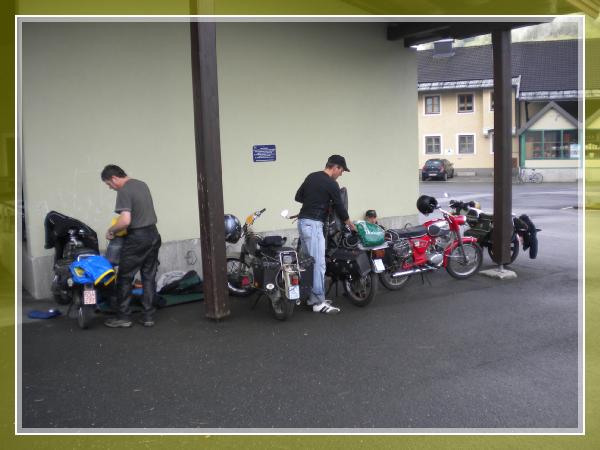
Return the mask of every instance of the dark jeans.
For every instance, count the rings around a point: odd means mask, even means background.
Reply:
[[[155,225],[138,229],[129,230],[121,249],[117,280],[117,310],[119,319],[129,319],[131,313],[130,304],[132,286],[135,274],[140,270],[143,286],[143,306],[145,319],[150,320],[155,310],[154,303],[156,292],[156,276],[158,265],[158,255],[161,244],[161,237]]]

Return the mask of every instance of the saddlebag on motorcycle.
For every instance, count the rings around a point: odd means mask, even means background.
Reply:
[[[369,259],[365,251],[359,250],[353,250],[342,248],[336,248],[329,256],[326,269],[326,272],[337,277],[341,277],[349,275],[359,278],[367,275],[371,270],[371,265]]]
[[[303,257],[299,255],[299,264],[302,269],[304,269],[300,271],[300,299],[304,300],[309,298],[312,291],[313,284],[314,264],[314,259],[310,256],[305,256]]]
[[[384,241],[385,233],[383,229],[379,226],[365,221],[356,221],[355,224],[362,244],[366,247],[373,247],[381,245]]]

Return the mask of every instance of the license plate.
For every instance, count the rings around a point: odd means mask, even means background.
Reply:
[[[374,259],[373,262],[375,267],[375,271],[376,273],[380,273],[385,271],[385,267],[381,259]]]
[[[84,290],[83,293],[83,304],[86,305],[95,305],[97,302],[96,296],[96,292],[93,288],[89,290]]]
[[[292,286],[289,286],[288,291],[288,299],[291,300],[296,300],[300,298],[300,286],[296,285]]]
[[[430,176],[437,176],[438,174],[434,172],[430,172],[429,175]]]

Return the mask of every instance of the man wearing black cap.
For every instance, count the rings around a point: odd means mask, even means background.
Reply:
[[[312,307],[314,312],[333,314],[339,313],[340,309],[331,305],[331,302],[325,299],[324,281],[325,277],[325,239],[323,231],[324,223],[327,219],[330,203],[342,221],[348,225],[352,230],[356,230],[341,199],[340,188],[336,180],[342,175],[344,171],[349,172],[344,156],[333,155],[328,158],[325,169],[308,175],[296,193],[295,200],[303,204],[299,214],[298,228],[303,250],[315,259],[312,292],[307,304]]]

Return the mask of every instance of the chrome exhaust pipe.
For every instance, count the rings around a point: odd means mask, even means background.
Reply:
[[[416,268],[408,271],[397,272],[392,274],[392,278],[416,274],[418,273],[431,271],[436,269],[436,267],[429,266],[425,266],[425,267]]]

